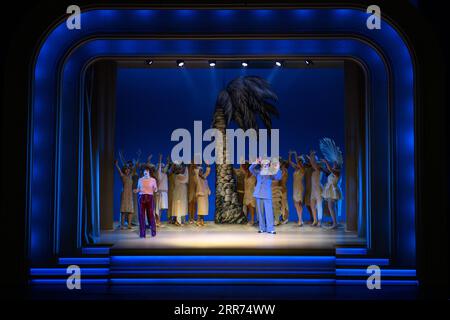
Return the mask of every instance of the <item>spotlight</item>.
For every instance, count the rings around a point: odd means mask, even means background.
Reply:
[[[153,60],[147,60],[144,62],[148,65],[152,65],[153,64]]]
[[[305,60],[305,64],[307,65],[311,65],[314,63],[310,60]]]
[[[282,66],[282,62],[280,61],[276,61],[275,64],[277,67],[281,67]]]
[[[216,65],[216,61],[209,61],[209,66],[211,67],[215,67]]]
[[[185,63],[183,60],[177,60],[177,66],[179,67],[183,67]]]
[[[242,62],[242,66],[245,67],[249,66],[248,65],[248,62],[244,62],[246,61]]]

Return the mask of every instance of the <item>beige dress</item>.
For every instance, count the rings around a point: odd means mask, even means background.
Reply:
[[[204,216],[208,215],[209,211],[209,201],[210,189],[208,184],[207,177],[208,177],[210,172],[210,168],[208,166],[206,170],[206,171],[203,178],[202,178],[198,175],[195,177],[197,178],[196,185],[197,207],[197,214],[200,216]]]
[[[243,205],[246,206],[252,206],[254,209],[256,206],[256,200],[254,196],[253,195],[256,184],[256,177],[252,174],[248,175],[246,175],[244,179],[244,190]]]
[[[132,176],[130,175],[126,175],[122,174],[121,177],[123,187],[122,190],[121,195],[121,199],[120,212],[123,213],[134,213],[133,196],[133,183]]]
[[[311,200],[321,201],[322,199],[322,193],[323,189],[320,180],[321,182],[322,172],[319,170],[313,170],[312,174],[311,175]]]
[[[196,200],[196,180],[197,182],[196,175],[197,177],[196,170],[196,165],[192,164],[191,163],[188,167],[188,173],[189,177],[188,186],[188,201],[189,203]]]
[[[305,186],[304,201],[305,205],[309,206],[311,201],[311,185],[312,175],[313,171],[314,171],[312,167],[306,167],[305,170],[304,176]]]
[[[175,175],[174,184],[173,196],[172,203],[172,216],[181,217],[187,215],[188,211],[188,186],[189,176],[187,168],[184,173]]]
[[[327,177],[327,182],[324,188],[323,193],[323,199],[340,200],[342,197],[342,192],[338,184],[339,180],[339,177],[338,177],[332,173]]]
[[[302,169],[298,169],[294,171],[293,178],[293,198],[294,202],[299,202],[303,203],[304,199],[303,200],[304,194],[304,179],[305,171]]]

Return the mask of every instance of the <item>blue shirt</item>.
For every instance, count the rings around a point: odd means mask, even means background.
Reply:
[[[275,175],[261,175],[260,173],[261,169],[259,164],[252,164],[249,169],[252,174],[256,177],[257,181],[253,195],[255,198],[266,199],[272,199],[272,188],[271,188],[273,180],[281,180],[282,176],[281,170],[278,170]]]

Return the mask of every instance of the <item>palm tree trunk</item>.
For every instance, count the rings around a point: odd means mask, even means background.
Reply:
[[[213,127],[221,131],[223,137],[222,148],[223,152],[215,157],[223,160],[223,164],[216,164],[216,180],[215,215],[215,223],[234,223],[238,224],[247,222],[247,219],[242,210],[242,204],[239,203],[239,199],[236,187],[235,177],[233,167],[231,164],[224,164],[227,154],[226,131],[226,125],[225,116],[222,108],[218,107],[215,110],[213,122]],[[216,149],[216,150],[220,150],[220,140]]]

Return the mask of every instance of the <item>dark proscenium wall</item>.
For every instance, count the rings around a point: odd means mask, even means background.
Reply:
[[[216,99],[219,92],[230,80],[243,75],[258,75],[268,80],[279,98],[277,105],[280,113],[279,119],[274,119],[273,128],[280,129],[280,152],[282,157],[286,158],[290,149],[295,150],[301,153],[305,153],[314,148],[321,157],[318,140],[323,137],[332,137],[345,153],[344,108],[344,73],[343,64],[334,67],[290,68],[164,68],[119,68],[117,76],[117,101],[115,151],[123,150],[126,159],[134,158],[138,149],[142,150],[141,160],[145,160],[149,154],[153,154],[153,162],[157,162],[158,154],[162,153],[165,161],[175,143],[170,141],[172,130],[179,128],[186,128],[193,134],[193,121],[198,120],[203,121],[203,131],[210,127]],[[121,182],[117,173],[114,182],[114,215],[116,221],[119,217]],[[288,197],[291,220],[298,220],[292,200],[292,169],[289,170]],[[214,185],[215,177],[213,169],[208,181],[212,192],[210,199],[210,213],[207,219],[214,220]],[[345,220],[345,202],[342,202],[342,212],[341,221]],[[345,191],[345,171],[341,187]]]

